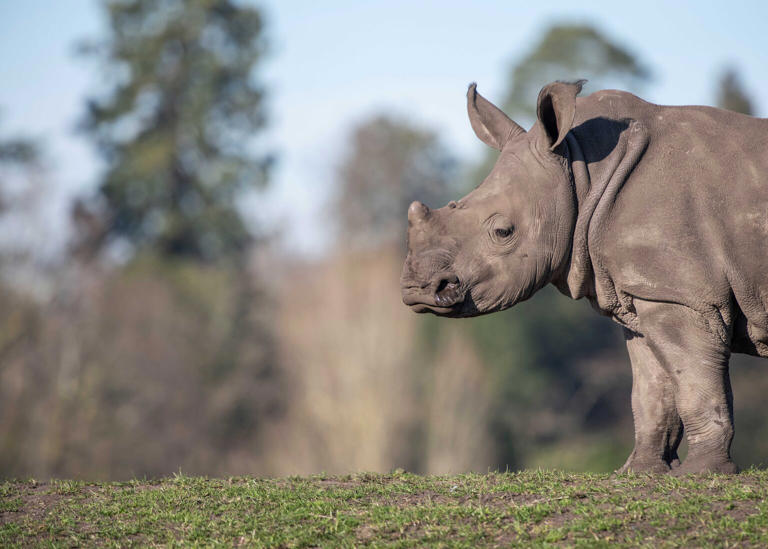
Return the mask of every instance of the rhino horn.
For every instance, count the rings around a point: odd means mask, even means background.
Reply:
[[[509,118],[506,114],[476,91],[476,83],[471,83],[467,93],[467,107],[471,125],[478,138],[490,147],[500,150],[511,139],[519,135],[526,133],[524,129]]]
[[[415,201],[411,203],[408,209],[408,219],[410,224],[413,225],[422,221],[426,219],[426,218],[429,213],[429,209],[426,205],[419,201]]]

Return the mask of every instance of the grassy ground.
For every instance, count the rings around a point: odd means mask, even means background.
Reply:
[[[66,546],[99,544],[115,546],[142,545],[231,545],[296,547],[309,546],[346,547],[369,545],[419,546],[432,545],[469,547],[549,544],[607,546],[768,546],[768,471],[751,471],[732,477],[711,475],[678,479],[663,476],[575,474],[529,470],[521,473],[499,473],[425,477],[404,473],[276,479],[241,478],[219,479],[179,476],[162,480],[107,483],[13,481],[0,483],[0,546],[27,545]]]

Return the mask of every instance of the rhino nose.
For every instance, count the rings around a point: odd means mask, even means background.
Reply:
[[[415,201],[411,203],[408,209],[408,221],[412,224],[422,221],[426,218],[429,213],[429,208],[420,201]]]

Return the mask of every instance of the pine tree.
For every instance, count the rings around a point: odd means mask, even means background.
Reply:
[[[510,88],[501,108],[518,123],[526,124],[535,121],[535,106],[539,90],[548,83],[557,80],[575,80],[584,78],[588,81],[584,95],[606,87],[612,87],[633,90],[649,80],[652,73],[631,51],[591,25],[563,23],[552,25],[543,33],[541,38],[528,54],[512,66],[510,72]]]
[[[744,89],[742,82],[737,70],[732,67],[728,67],[723,72],[718,82],[717,105],[721,108],[744,114],[750,115],[754,114],[751,100]]]
[[[107,165],[96,197],[78,203],[73,212],[82,240],[95,252],[117,241],[130,244],[135,251],[148,249],[159,255],[209,261],[241,255],[253,239],[235,202],[246,192],[264,186],[270,162],[269,155],[254,153],[253,137],[265,125],[264,94],[254,74],[265,53],[264,26],[260,11],[231,0],[109,0],[104,4],[110,30],[106,42],[83,48],[103,61],[108,90],[103,96],[89,100],[82,128],[93,138]]]

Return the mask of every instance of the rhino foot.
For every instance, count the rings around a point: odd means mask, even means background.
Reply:
[[[729,459],[722,459],[702,457],[703,458],[693,458],[689,457],[678,467],[673,470],[671,474],[677,477],[689,474],[706,473],[735,474],[739,473],[739,469],[737,465]]]
[[[674,460],[678,462],[671,465],[664,460],[656,456],[640,456],[634,450],[623,466],[614,473],[617,474],[623,474],[631,472],[638,473],[666,474],[670,472],[671,468],[679,465],[679,460]]]

